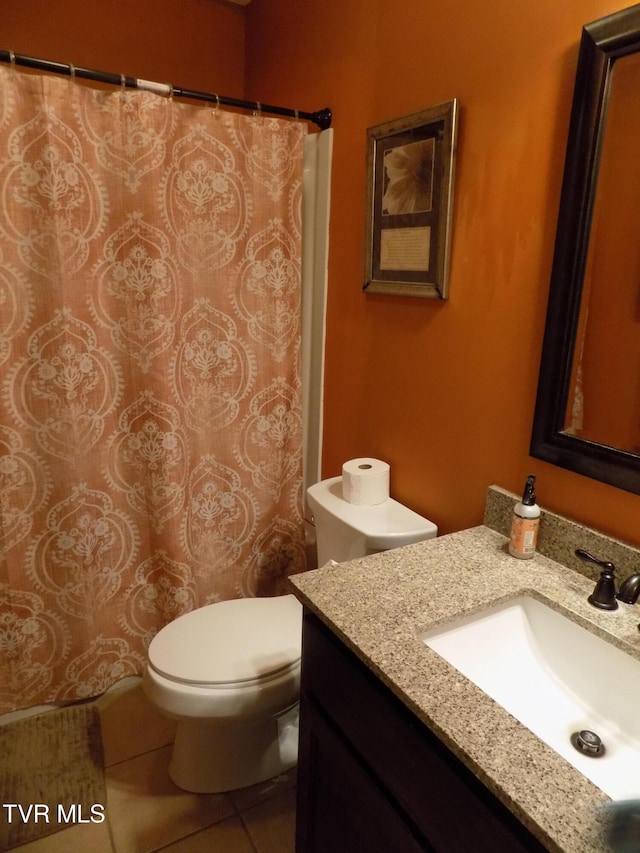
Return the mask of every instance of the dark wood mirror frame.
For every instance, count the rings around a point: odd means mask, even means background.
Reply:
[[[640,495],[640,455],[576,437],[564,431],[565,418],[571,375],[598,174],[599,158],[604,130],[612,72],[615,60],[640,50],[640,4],[587,24],[582,30],[568,139],[537,397],[530,450],[531,456]]]

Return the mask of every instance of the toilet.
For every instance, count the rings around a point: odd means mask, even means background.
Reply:
[[[246,598],[207,605],[183,615],[161,629],[150,644],[143,684],[148,699],[163,713],[177,721],[176,734],[169,770],[171,778],[179,788],[198,793],[216,793],[246,787],[276,776],[295,765],[297,756],[302,617],[302,607],[293,594],[268,598]],[[354,506],[343,499],[341,476],[316,483],[307,490],[308,504],[314,518],[319,566],[331,561],[338,563],[437,536],[437,526],[391,498],[375,506]]]

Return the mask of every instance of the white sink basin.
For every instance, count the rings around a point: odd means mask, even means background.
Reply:
[[[640,797],[640,662],[537,599],[524,595],[484,611],[453,622],[422,635],[423,641],[574,766],[610,797],[617,800]],[[571,735],[582,730],[594,731],[601,739],[606,751],[598,757],[581,753],[572,745]]]

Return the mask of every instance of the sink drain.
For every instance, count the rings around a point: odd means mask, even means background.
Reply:
[[[575,749],[580,752],[591,757],[599,757],[604,754],[605,748],[600,737],[596,733],[589,730],[582,730],[571,735],[571,742]]]

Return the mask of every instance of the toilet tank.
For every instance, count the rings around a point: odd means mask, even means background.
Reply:
[[[428,539],[438,536],[436,525],[391,498],[380,504],[369,506],[354,505],[343,499],[342,492],[342,476],[321,481],[307,489],[307,501],[313,515],[316,531],[318,565],[322,566],[331,560],[341,562]]]

